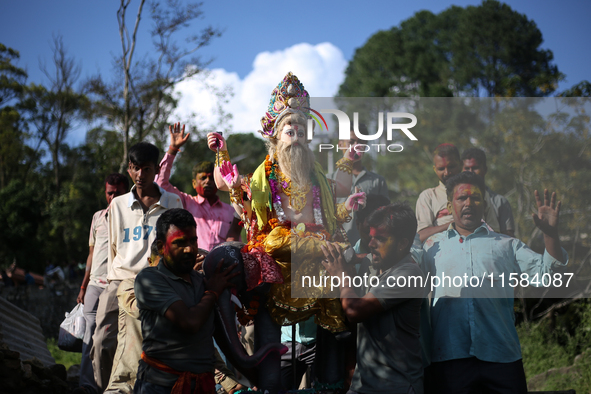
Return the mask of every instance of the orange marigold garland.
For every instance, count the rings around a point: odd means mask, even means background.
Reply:
[[[258,312],[258,309],[260,305],[260,296],[254,295],[249,303],[248,307],[243,306],[241,309],[237,304],[235,307],[236,312],[239,323],[244,326],[254,319]]]

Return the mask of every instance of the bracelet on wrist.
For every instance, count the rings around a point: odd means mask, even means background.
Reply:
[[[84,290],[88,287],[85,286],[81,286],[80,289]]]
[[[175,152],[176,153],[180,152],[180,149],[175,147],[172,145],[170,145],[169,148],[169,150],[171,150]]]
[[[227,161],[229,162],[230,161],[230,157],[228,152],[227,150],[221,151],[223,150],[219,150],[216,154],[215,166],[217,167],[221,167],[223,163]]]
[[[242,202],[242,197],[243,193],[241,188],[239,186],[238,188],[234,188],[230,189],[230,198],[231,202],[240,205]]]
[[[219,296],[217,292],[210,290],[206,290],[204,294],[206,295],[209,294],[213,295],[215,298],[215,302],[217,302],[219,298]]]
[[[337,161],[336,166],[337,169],[342,171],[348,174],[352,174],[353,170],[353,161],[347,158],[344,157]]]

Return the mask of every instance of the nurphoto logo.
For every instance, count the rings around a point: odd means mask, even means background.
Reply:
[[[366,141],[374,141],[380,139],[384,132],[384,112],[379,112],[377,124],[378,128],[377,133],[370,135],[362,134],[359,130],[359,112],[353,112],[353,127],[351,127],[351,122],[349,117],[345,112],[335,109],[323,109],[318,112],[308,107],[313,113],[310,120],[308,118],[307,131],[307,136],[308,140],[312,140],[313,134],[313,124],[315,120],[323,129],[325,126],[328,133],[328,125],[321,113],[335,114],[338,121],[338,134],[339,140],[348,140],[352,137],[350,134],[352,130],[359,140]],[[393,130],[399,130],[412,141],[417,141],[417,137],[409,130],[418,124],[416,116],[410,113],[402,112],[386,112],[386,137],[387,141],[393,141]],[[374,148],[378,153],[383,149],[389,152],[402,152],[403,146],[397,143],[389,144],[358,144],[345,148],[322,142],[319,146],[319,152],[336,149],[336,151],[347,149],[349,150],[353,149],[357,152],[367,152]],[[402,119],[409,119],[411,123],[398,123]]]

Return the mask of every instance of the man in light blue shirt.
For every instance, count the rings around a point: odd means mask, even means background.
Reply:
[[[534,252],[523,242],[505,235],[496,233],[482,221],[486,204],[484,198],[484,180],[477,175],[467,171],[451,177],[446,184],[448,200],[447,208],[452,213],[454,221],[446,230],[427,239],[420,254],[421,264],[433,291],[430,310],[432,332],[431,365],[433,384],[438,393],[468,393],[475,389],[493,392],[514,393],[527,393],[519,340],[514,324],[513,303],[513,287],[508,283],[511,276],[526,274],[530,278],[550,273],[554,267],[567,264],[567,254],[560,246],[558,234],[559,203],[554,192],[550,199],[548,191],[544,191],[544,201],[535,193],[538,211],[533,217],[536,226],[543,232],[546,250],[542,256]]]

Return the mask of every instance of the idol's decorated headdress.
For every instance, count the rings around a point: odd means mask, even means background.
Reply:
[[[285,115],[297,113],[301,114],[307,118],[309,117],[310,99],[309,95],[300,81],[292,72],[289,72],[273,91],[266,114],[261,119],[262,129],[261,134],[266,138],[277,138],[277,132],[276,127]]]

